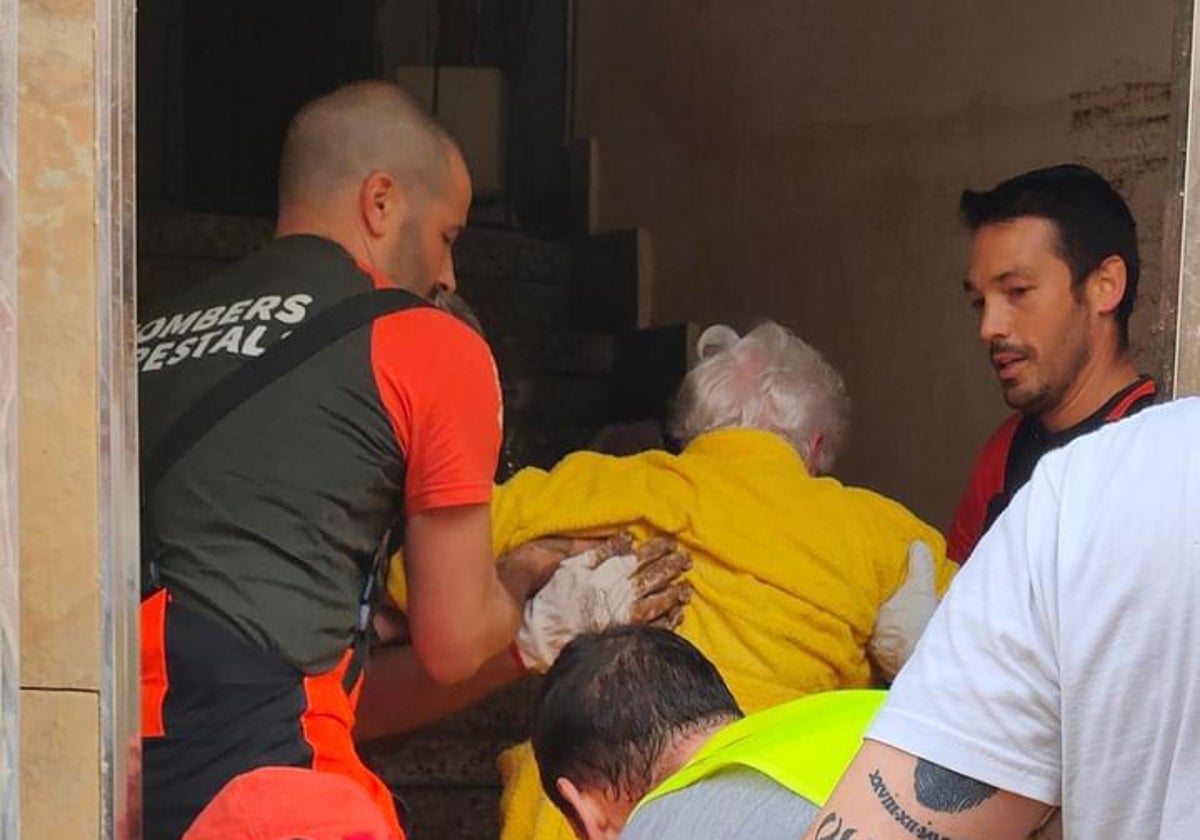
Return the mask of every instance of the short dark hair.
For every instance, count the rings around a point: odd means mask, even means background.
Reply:
[[[1074,287],[1078,288],[1109,256],[1119,256],[1126,265],[1126,290],[1115,312],[1122,349],[1128,345],[1128,322],[1134,308],[1140,271],[1140,262],[1135,221],[1126,202],[1111,184],[1091,168],[1076,164],[1064,164],[1036,170],[1013,177],[986,191],[964,190],[959,201],[962,220],[973,233],[987,225],[1027,217],[1043,218],[1055,224],[1058,236],[1057,251],[1071,271]]]
[[[646,626],[627,626],[579,636],[564,648],[541,686],[531,740],[545,793],[570,821],[578,819],[556,788],[556,780],[564,776],[576,784],[602,788],[612,794],[637,799],[649,792],[658,763],[666,751],[681,738],[723,721],[743,717],[740,709],[716,667],[689,642],[669,631]]]

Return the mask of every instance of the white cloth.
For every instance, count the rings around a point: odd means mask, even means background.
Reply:
[[[546,673],[564,646],[581,633],[594,632],[630,622],[636,597],[634,574],[641,562],[636,554],[617,555],[597,564],[596,550],[565,559],[545,586],[526,602],[522,624],[516,635],[516,646],[525,667],[537,673]]]
[[[909,544],[907,555],[907,574],[904,584],[880,607],[872,637],[868,640],[867,649],[884,677],[891,681],[911,655],[924,629],[939,603],[936,588],[936,567],[931,548],[920,539]]]
[[[1105,428],[1043,458],[1029,483],[981,541],[935,615],[867,736],[979,780],[1062,808],[1065,837],[1082,839],[1200,837],[1200,801],[1193,790],[1200,777],[1200,399],[1154,408]]]

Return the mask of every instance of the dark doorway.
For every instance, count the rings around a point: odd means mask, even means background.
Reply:
[[[436,112],[448,102],[438,102],[439,76],[444,100],[450,100],[452,80],[487,71],[499,79],[495,125],[467,116],[467,125],[455,126],[452,114],[438,114],[452,131],[496,133],[483,141],[500,149],[494,186],[478,195],[485,220],[536,232],[563,233],[568,199],[567,137],[570,111],[568,0],[144,0],[138,11],[138,92],[139,198],[191,210],[242,215],[270,215],[274,212],[277,163],[286,124],[301,104],[348,81],[368,78],[413,79],[413,70],[428,70],[429,90],[414,91]],[[459,137],[469,154],[479,137]]]
[[[147,1],[141,7],[139,89],[143,103],[138,135],[144,152],[140,183],[147,189],[191,209],[242,214],[268,214],[273,211],[278,157],[285,124],[303,102],[348,81],[376,76],[380,65],[374,37],[375,1],[369,0],[206,0],[202,2]]]

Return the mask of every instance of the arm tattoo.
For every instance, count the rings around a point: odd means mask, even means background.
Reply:
[[[888,787],[880,771],[877,769],[868,776],[870,785],[881,806],[901,828],[919,840],[951,840],[951,838],[932,828],[929,822],[923,824],[919,822],[917,818],[909,814]]]
[[[918,759],[914,774],[914,786],[917,799],[921,804],[934,811],[942,813],[957,813],[974,808],[997,793],[996,788],[923,759]]]
[[[868,840],[864,837],[860,837],[857,829],[845,827],[843,818],[835,812],[831,812],[822,820],[815,833],[815,840]]]

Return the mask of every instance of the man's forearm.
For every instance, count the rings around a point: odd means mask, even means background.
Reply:
[[[502,653],[520,625],[524,603],[499,578],[491,551],[489,510],[486,504],[433,510],[409,517],[406,535],[407,614],[413,647],[426,673],[435,681],[449,685],[470,679],[490,657]]]
[[[358,706],[355,736],[359,741],[410,732],[476,704],[494,692],[518,680],[524,673],[508,651],[503,651],[485,662],[471,678],[455,684],[442,684],[433,680],[421,666],[411,646],[380,648],[374,652],[367,670]]]
[[[536,594],[566,555],[563,551],[543,552],[534,549],[532,553],[526,552],[518,558],[515,552],[501,559],[495,567],[495,575],[488,598],[476,620],[483,634],[488,635],[480,642],[492,651],[501,650],[501,656],[505,647],[513,641],[522,622],[527,601]]]
[[[805,840],[1024,840],[1043,822],[1049,809],[1045,804],[998,789],[883,744],[868,739],[805,836]]]

